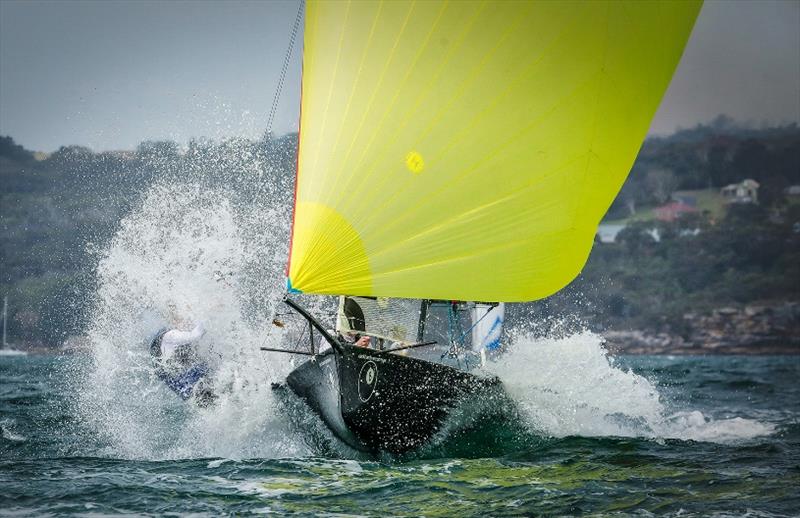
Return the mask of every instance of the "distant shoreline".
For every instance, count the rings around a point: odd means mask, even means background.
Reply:
[[[655,350],[644,347],[624,347],[606,342],[604,346],[610,356],[800,356],[800,344],[778,345],[756,345],[741,347],[711,348],[701,345],[691,348],[661,349]],[[69,351],[41,349],[25,350],[26,356],[10,356],[6,358],[14,358],[37,357],[87,355],[92,354],[90,350]]]

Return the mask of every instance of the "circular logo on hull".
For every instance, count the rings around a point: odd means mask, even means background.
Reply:
[[[378,374],[378,368],[374,361],[367,361],[361,367],[358,379],[358,388],[359,396],[362,402],[368,401],[374,393],[377,382]]]

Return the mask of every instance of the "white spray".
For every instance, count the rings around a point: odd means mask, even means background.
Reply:
[[[715,420],[707,417],[697,410],[677,411],[665,403],[656,386],[644,377],[621,367],[605,351],[602,338],[590,332],[583,332],[560,338],[534,338],[523,333],[512,337],[510,352],[495,363],[489,365],[489,369],[501,379],[527,420],[527,425],[540,434],[557,437],[571,436],[616,436],[725,442],[745,440],[772,433],[774,426],[753,420],[738,418]]]
[[[288,231],[285,215],[272,208],[236,210],[225,191],[194,185],[161,185],[152,188],[144,198],[141,208],[122,222],[121,227],[98,263],[94,314],[87,333],[92,345],[93,360],[80,391],[80,410],[108,446],[107,454],[129,458],[240,457],[268,457],[307,454],[306,445],[293,436],[270,388],[272,382],[283,380],[291,367],[287,356],[263,354],[258,347],[264,343],[277,347],[264,324],[272,308],[245,311],[245,306],[260,297],[274,304],[282,292],[281,278]],[[189,322],[203,322],[208,331],[200,345],[209,361],[219,399],[213,407],[204,409],[181,401],[155,376],[147,346],[159,328],[165,325],[170,305]],[[255,226],[269,240],[249,240],[244,236]],[[259,271],[259,285],[246,277],[246,271]]]
[[[280,338],[269,333],[269,317],[283,292],[290,217],[286,198],[270,204],[239,203],[229,190],[189,183],[155,185],[145,194],[140,208],[123,221],[118,232],[98,260],[95,308],[87,333],[92,346],[92,363],[84,372],[78,392],[78,410],[105,445],[104,455],[127,458],[270,457],[302,456],[319,453],[305,443],[308,433],[299,431],[271,389],[271,383],[283,381],[293,362],[284,355],[261,353],[259,346],[281,347]],[[644,377],[618,367],[607,357],[600,338],[588,332],[558,339],[534,339],[521,334],[512,341],[511,352],[489,368],[501,378],[533,430],[548,436],[635,436],[717,441],[735,440],[772,433],[771,426],[743,419],[712,421],[699,412],[669,412],[655,386]],[[208,331],[201,344],[211,364],[219,401],[205,409],[183,402],[156,378],[147,347],[158,329],[164,325],[170,305],[192,322],[202,321]],[[303,426],[321,427],[317,419],[305,417]]]

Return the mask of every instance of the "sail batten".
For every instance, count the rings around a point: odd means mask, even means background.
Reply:
[[[672,2],[611,0],[590,2],[343,2],[308,0],[296,203],[289,269],[291,286],[308,293],[419,298],[514,301],[538,299],[559,290],[576,276],[588,257],[597,225],[624,181],[684,48],[700,6],[700,1]]]

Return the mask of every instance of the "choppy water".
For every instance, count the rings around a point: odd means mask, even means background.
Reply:
[[[103,514],[112,513],[161,514],[169,512],[218,514],[275,512],[314,515],[419,515],[434,516],[649,513],[674,515],[743,514],[758,516],[796,515],[800,509],[800,359],[794,357],[624,358],[595,367],[563,361],[564,343],[533,344],[530,349],[549,350],[530,369],[532,383],[508,383],[523,409],[517,423],[476,423],[462,417],[429,449],[407,459],[371,459],[354,455],[317,428],[312,415],[292,415],[267,396],[259,406],[234,413],[224,408],[206,411],[185,406],[166,392],[146,395],[141,405],[157,407],[144,412],[142,419],[158,419],[159,430],[135,428],[148,436],[115,437],[82,416],[74,387],[75,363],[88,362],[88,358],[44,357],[11,357],[0,360],[0,513],[15,515],[57,513]],[[636,396],[628,392],[637,386],[643,390]],[[581,374],[591,379],[574,385]],[[133,409],[118,410],[124,416]]]
[[[290,214],[286,203],[288,186],[255,176],[253,191],[185,184],[154,186],[142,199],[141,206],[123,221],[113,241],[96,250],[96,290],[87,330],[89,351],[69,357],[0,357],[0,514],[245,514],[467,516],[595,514],[746,515],[763,516],[794,515],[800,513],[800,357],[634,358],[608,359],[599,336],[585,333],[554,339],[528,338],[525,322],[516,322],[510,353],[490,369],[502,379],[514,403],[500,418],[484,419],[480,403],[460,409],[428,447],[404,458],[370,458],[343,446],[301,403],[278,398],[269,385],[284,378],[293,366],[285,355],[259,352],[258,345],[281,346],[282,336],[265,332],[282,291]],[[202,345],[221,395],[214,406],[204,409],[181,401],[156,378],[146,347],[172,305],[189,320],[203,320],[208,331]],[[331,307],[310,298],[304,301],[318,315]]]

